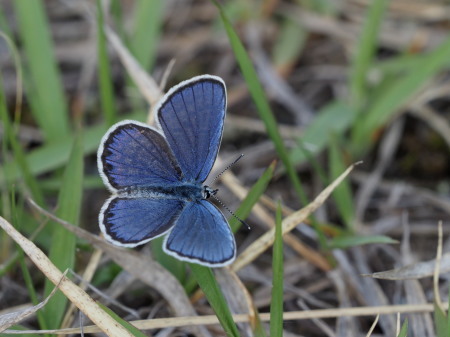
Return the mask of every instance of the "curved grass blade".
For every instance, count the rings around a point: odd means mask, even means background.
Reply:
[[[209,268],[195,264],[190,264],[191,270],[200,287],[204,293],[215,313],[227,336],[234,337],[239,337],[240,335],[226,301],[214,276],[213,271]]]
[[[289,177],[300,200],[303,204],[307,204],[308,202],[305,192],[304,192],[294,166],[291,161],[278,129],[276,120],[271,109],[254,67],[249,56],[221,5],[215,0],[211,0],[219,10],[221,18],[228,36],[235,55],[252,97],[258,109],[259,114],[265,125],[268,135],[272,140],[276,150],[285,167]]]
[[[363,116],[359,116],[358,120],[352,131],[352,143],[354,147],[354,153],[359,154],[366,150],[370,142],[370,136],[380,127],[389,120],[398,109],[416,94],[425,83],[443,69],[449,67],[450,43],[450,38],[447,38],[441,45],[431,52],[423,56],[422,61],[409,73],[403,76],[399,77],[393,82],[383,88],[383,94],[378,96],[380,98],[373,102],[372,106],[368,107],[368,111]]]

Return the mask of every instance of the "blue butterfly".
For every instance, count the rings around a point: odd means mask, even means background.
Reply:
[[[210,172],[216,159],[222,136],[226,107],[226,86],[221,78],[209,75],[202,75],[183,82],[170,89],[156,106],[158,129],[136,121],[126,120],[113,125],[102,138],[98,151],[98,168],[104,183],[113,194],[104,204],[99,215],[100,229],[108,241],[118,246],[133,247],[147,242],[159,236],[166,235],[163,248],[166,253],[178,259],[211,267],[220,267],[230,264],[235,259],[236,251],[235,241],[227,220],[218,208],[205,199],[218,192],[203,184]]]

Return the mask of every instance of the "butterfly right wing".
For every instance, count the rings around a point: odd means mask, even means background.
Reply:
[[[99,216],[99,220],[100,228],[107,241],[119,246],[128,247],[134,247],[147,242],[166,233],[174,224],[185,204],[184,202],[177,199],[160,199],[138,198],[130,198],[114,195],[106,201],[101,210]]]
[[[181,170],[165,138],[156,130],[145,124],[134,121],[125,120],[112,126],[104,136],[99,147],[97,159],[99,172],[105,184],[113,193],[123,188],[154,185],[161,186],[173,185],[178,184],[181,180]]]
[[[226,107],[226,91],[225,84],[221,78],[209,75],[201,75],[182,82],[169,90],[156,107],[157,115],[157,120],[183,172],[184,181],[203,183],[207,177],[213,166],[217,156],[222,137]]]
[[[166,236],[163,248],[166,253],[175,257],[178,259],[211,267],[221,267],[232,263],[236,255],[236,246],[234,237],[229,225],[223,214],[211,203],[206,200],[202,200],[195,202],[187,202],[177,218],[175,225],[168,235]]]

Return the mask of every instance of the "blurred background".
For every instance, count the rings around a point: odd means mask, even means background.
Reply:
[[[62,271],[69,267],[81,275],[96,251],[90,244],[75,237],[28,206],[26,196],[63,219],[98,235],[97,213],[109,194],[97,173],[96,153],[101,137],[112,124],[125,118],[152,122],[151,107],[164,92],[181,81],[204,73],[222,77],[227,85],[228,105],[224,136],[214,175],[243,152],[244,156],[217,185],[220,199],[232,210],[238,210],[247,190],[256,185],[274,160],[278,162],[247,220],[252,229],[237,230],[238,254],[273,226],[276,203],[281,201],[284,217],[308,204],[351,164],[363,161],[307,221],[299,223],[284,246],[284,311],[367,306],[426,303],[434,300],[431,274],[423,273],[410,279],[398,272],[392,281],[359,276],[432,260],[436,255],[438,222],[443,220],[443,252],[449,251],[450,177],[450,5],[448,1],[386,0],[311,0],[220,1],[220,8],[212,1],[201,0],[187,1],[70,1],[66,0],[24,1],[0,1],[1,128],[0,214],[45,251]],[[130,310],[116,309],[127,319],[174,316],[167,306],[167,299],[104,255],[99,261],[89,282]],[[31,293],[48,294],[52,284],[26,259],[5,231],[0,231],[0,314],[36,300]],[[374,317],[285,321],[284,336],[366,336]],[[259,312],[268,312],[271,300],[272,253],[269,249],[237,273]],[[163,255],[157,242],[141,252],[152,256],[170,271],[186,289],[193,289],[188,269]],[[24,322],[20,329],[61,328],[67,304],[62,300],[52,308],[60,313]],[[431,313],[410,315],[409,336],[436,336]],[[396,329],[396,315],[382,316],[372,336],[394,336]],[[151,330],[157,336],[176,336],[193,334],[184,328]],[[443,297],[448,298],[448,274],[442,273],[438,286]],[[204,298],[193,305],[198,314],[212,312]],[[214,336],[225,335],[217,325],[208,331]]]

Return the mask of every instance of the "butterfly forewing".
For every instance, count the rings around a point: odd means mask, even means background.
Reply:
[[[220,78],[212,76],[203,76],[183,82],[169,91],[158,108],[158,121],[183,173],[183,177],[185,181],[203,182],[207,177],[215,161],[221,141],[226,107],[225,85]]]
[[[146,125],[135,121],[123,121],[111,127],[104,137],[98,152],[98,164],[100,173],[106,185],[113,191],[128,187],[154,185],[163,185],[180,183],[181,177],[181,171],[165,139],[160,133]]]

